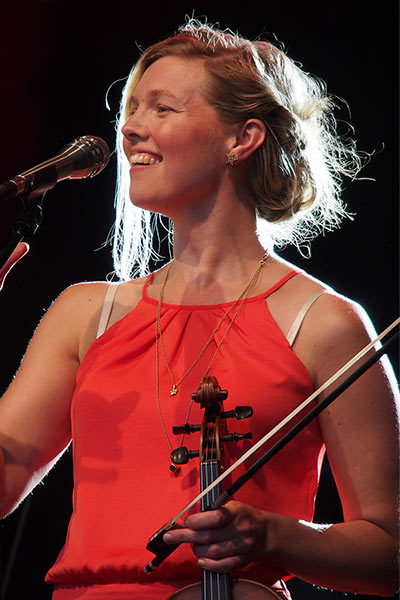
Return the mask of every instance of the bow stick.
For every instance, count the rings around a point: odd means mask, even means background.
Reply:
[[[380,348],[349,376],[323,400],[318,404],[262,456],[249,467],[245,473],[241,476],[208,506],[206,510],[214,510],[220,507],[269,460],[291,439],[345,390],[386,353],[388,347],[400,333],[396,332]],[[218,478],[191,501],[186,506],[155,534],[150,538],[152,539],[162,531],[163,533],[172,528],[179,518],[228,476],[234,470],[291,421],[326,389],[347,371],[400,323],[400,316],[374,339],[370,342],[288,415],[221,474]],[[162,556],[157,556],[145,567],[144,572],[150,572],[178,546],[166,546],[165,551]]]

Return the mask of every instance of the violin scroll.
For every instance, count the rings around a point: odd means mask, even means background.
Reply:
[[[222,419],[235,418],[239,420],[251,417],[253,414],[252,406],[237,406],[233,409],[229,411],[222,411],[223,401],[228,397],[228,392],[220,388],[215,377],[205,377],[196,391],[192,395],[192,399],[201,405],[201,408],[205,409],[205,416],[201,425],[185,424],[173,427],[173,434],[188,434],[201,431],[201,450],[189,450],[185,447],[181,447],[177,448],[171,452],[171,459],[173,464],[178,465],[186,464],[191,458],[203,456],[203,451],[210,447],[214,442],[210,442],[205,434],[207,431],[207,423],[214,423],[218,420],[219,424]],[[224,442],[233,441],[237,442],[243,439],[252,439],[252,433],[239,434],[235,433],[230,434],[218,435],[218,444]],[[214,450],[213,455],[219,455],[219,451]],[[211,458],[211,452],[207,455]]]

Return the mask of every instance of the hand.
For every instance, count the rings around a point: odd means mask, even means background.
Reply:
[[[29,246],[24,242],[20,242],[17,246],[8,259],[4,265],[0,270],[0,290],[2,289],[5,279],[7,275],[11,269],[29,250]]]
[[[165,542],[173,544],[183,542],[188,542],[192,544],[194,553],[199,559],[198,563],[200,567],[211,571],[227,573],[234,569],[240,568],[261,557],[266,552],[268,514],[262,511],[236,501],[230,501],[223,507],[214,511],[208,511],[191,515],[186,518],[182,528],[170,530],[163,538]]]

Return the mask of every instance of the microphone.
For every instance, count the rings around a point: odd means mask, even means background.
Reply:
[[[67,179],[77,179],[94,177],[104,169],[109,162],[110,151],[106,142],[101,138],[87,135],[76,139],[64,146],[56,156],[0,184],[0,198],[11,198],[23,194],[27,194],[31,197],[37,196],[52,188],[60,181]]]

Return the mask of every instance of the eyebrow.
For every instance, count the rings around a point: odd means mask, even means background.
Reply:
[[[176,102],[181,102],[173,93],[163,89],[153,89],[148,94],[151,100],[153,100],[161,96],[164,96]],[[130,99],[130,102],[137,102],[137,97],[133,93]]]

